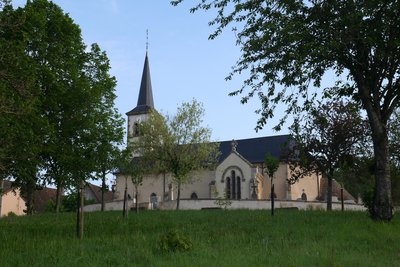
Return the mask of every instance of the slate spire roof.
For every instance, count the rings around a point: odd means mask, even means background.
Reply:
[[[147,50],[146,53],[143,71],[142,77],[137,105],[135,108],[125,114],[128,115],[134,115],[138,114],[147,113],[149,110],[154,108],[152,89],[149,63]]]

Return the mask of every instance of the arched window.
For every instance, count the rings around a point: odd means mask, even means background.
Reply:
[[[225,196],[230,199],[241,199],[241,183],[245,181],[242,170],[239,167],[235,166],[228,166],[230,167],[226,168],[222,175],[221,183],[225,183]]]
[[[233,199],[237,199],[236,190],[236,175],[234,170],[232,170],[231,173],[231,180],[232,184],[231,193],[231,197],[229,198]]]
[[[226,198],[231,199],[231,181],[230,177],[227,177],[226,180]]]
[[[226,197],[230,199],[241,199],[241,180],[240,176],[236,176],[236,172],[233,170],[231,170],[230,175],[230,176],[226,178]]]
[[[194,192],[192,193],[190,198],[193,200],[197,200],[198,198],[197,194]]]

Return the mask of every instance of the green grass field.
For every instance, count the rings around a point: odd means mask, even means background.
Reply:
[[[379,223],[371,221],[364,212],[338,212],[278,210],[272,219],[268,211],[230,210],[206,210],[204,211],[148,211],[138,214],[130,213],[128,219],[123,219],[121,212],[85,213],[85,233],[84,240],[78,240],[75,236],[75,214],[50,214],[20,217],[1,218],[0,223],[0,266],[227,266],[400,266],[400,221],[397,216],[391,223]],[[175,230],[182,238],[192,243],[191,251],[165,251],[160,248],[162,235]]]

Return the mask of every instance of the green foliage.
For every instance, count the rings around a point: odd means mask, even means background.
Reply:
[[[278,170],[279,166],[279,159],[278,159],[274,157],[269,153],[268,153],[265,158],[265,161],[264,161],[266,168],[265,170],[267,175],[272,179],[273,179],[275,172]]]
[[[390,147],[389,145],[390,150],[391,160],[392,164],[396,166],[398,168],[400,168],[400,108],[396,110],[395,111],[389,121],[389,137]]]
[[[78,193],[76,192],[71,192],[70,194],[63,196],[62,201],[62,205],[60,211],[65,212],[76,212],[77,208]],[[93,199],[84,199],[84,205],[89,205],[94,204],[97,202]]]
[[[393,201],[395,206],[400,206],[400,167],[393,165],[391,169],[391,175],[392,187],[392,191]]]
[[[373,216],[373,212],[374,196],[374,191],[370,189],[363,192],[362,196],[362,200],[364,205],[367,209],[369,216]]]
[[[345,164],[335,171],[334,176],[337,181],[344,186],[344,187],[350,194],[356,198],[359,196],[362,197],[366,191],[373,191],[374,185],[374,175],[375,171],[374,160],[368,157],[358,157],[354,158],[351,164]]]
[[[7,217],[9,217],[14,218],[18,216],[13,212],[11,211],[7,213]]]
[[[75,212],[77,208],[77,200],[78,194],[75,192],[73,192],[67,195],[63,196],[62,201],[62,211],[69,212]]]
[[[120,153],[118,146],[123,143],[123,119],[114,107],[116,78],[109,74],[110,66],[106,53],[95,43],[88,50],[82,39],[80,28],[58,5],[46,0],[27,1],[25,6],[14,10],[8,1],[1,1],[0,18],[0,131],[2,135],[0,142],[0,177],[12,176],[17,184],[23,189],[27,202],[27,210],[29,214],[33,209],[32,196],[40,182],[54,184],[59,188],[77,187],[81,179],[102,178],[116,167],[116,160]]]
[[[55,212],[56,208],[55,210],[56,205],[54,200],[50,199],[46,204],[44,212],[49,213],[47,212],[53,213],[51,212]]]
[[[166,252],[180,252],[191,251],[193,248],[193,244],[191,240],[190,236],[182,234],[180,231],[176,230],[171,230],[161,236],[159,240],[158,245],[159,250],[165,253]]]

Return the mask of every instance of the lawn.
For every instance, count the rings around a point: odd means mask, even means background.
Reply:
[[[400,266],[400,220],[397,216],[391,223],[379,223],[371,221],[364,212],[338,212],[278,210],[272,219],[268,211],[230,210],[205,210],[201,211],[146,211],[139,214],[129,213],[128,219],[123,219],[121,212],[85,213],[85,235],[83,240],[78,240],[75,236],[75,214],[70,213],[1,218],[0,223],[0,266],[219,266],[391,266]],[[173,232],[179,241],[188,243],[187,251],[162,249],[162,241],[170,239]]]

